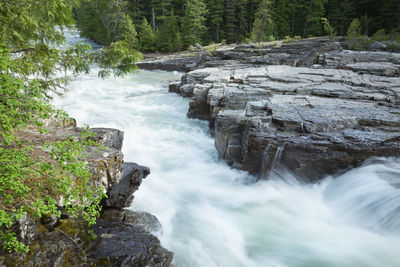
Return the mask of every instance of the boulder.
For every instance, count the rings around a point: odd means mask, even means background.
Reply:
[[[112,186],[111,190],[108,191],[108,197],[105,201],[104,206],[109,207],[122,208],[130,206],[133,200],[133,194],[139,187],[143,179],[150,173],[150,169],[139,165],[134,163],[128,163],[124,162],[122,166],[122,178],[119,182]]]
[[[94,233],[100,238],[88,260],[97,266],[104,266],[105,263],[108,266],[155,266],[160,267],[169,266],[173,258],[173,254],[161,246],[159,240],[154,236],[145,231],[142,227],[130,224],[118,222],[107,222],[100,219],[94,228]]]
[[[371,43],[368,47],[368,51],[375,51],[373,52],[380,51],[387,51],[388,49],[387,45],[381,42],[380,42],[375,41]]]

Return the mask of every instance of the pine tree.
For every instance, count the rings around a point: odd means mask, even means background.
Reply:
[[[225,0],[224,7],[224,29],[223,27],[224,33],[224,37],[228,43],[232,43],[236,42],[237,38],[236,37],[236,28],[235,24],[236,20],[235,13],[235,0]]]
[[[253,29],[251,35],[252,40],[256,42],[260,42],[268,40],[270,40],[272,36],[273,30],[273,23],[271,14],[272,8],[271,1],[269,0],[262,0],[258,9],[256,13],[256,17],[253,25]]]
[[[325,15],[325,5],[327,2],[327,0],[310,0],[308,4],[307,14],[305,19],[303,36],[308,38],[308,35],[317,36],[323,34],[323,28],[321,22],[321,17],[322,19]]]
[[[274,6],[272,16],[274,24],[274,33],[278,38],[282,38],[286,36],[292,35],[292,28],[294,28],[294,17],[296,13],[296,1],[290,0],[276,0]]]
[[[221,38],[222,26],[224,9],[223,11],[223,1],[217,0],[208,0],[207,5],[208,9],[208,13],[207,28],[209,33],[210,39],[216,42],[220,42]]]
[[[182,48],[182,40],[179,28],[178,20],[177,16],[175,16],[173,10],[169,16],[164,19],[161,27],[157,34],[157,50],[164,52],[169,52],[180,51]]]
[[[236,5],[236,26],[237,24],[236,40],[241,41],[245,39],[247,34],[248,24],[251,23],[248,19],[248,13],[247,9],[249,4],[249,0],[236,0],[235,7]]]
[[[206,20],[205,16],[207,11],[205,3],[201,0],[187,0],[185,8],[185,15],[182,22],[182,27],[184,36],[183,41],[184,39],[184,46],[187,47],[196,43],[201,43],[203,35],[206,31],[205,20]]]
[[[72,10],[77,1],[63,0],[25,0],[23,1],[0,1],[0,167],[0,248],[7,251],[28,252],[28,247],[17,239],[15,224],[19,218],[32,218],[39,220],[45,216],[60,218],[61,215],[84,218],[89,224],[94,224],[99,214],[101,199],[105,196],[104,189],[95,184],[91,179],[90,168],[83,159],[85,149],[88,145],[94,146],[93,135],[82,129],[80,138],[67,137],[63,140],[51,140],[47,143],[36,144],[34,140],[23,140],[27,130],[32,128],[40,134],[47,131],[43,121],[51,119],[55,116],[62,121],[71,121],[64,112],[57,110],[49,104],[49,90],[60,94],[69,79],[61,75],[68,72],[77,73],[88,72],[90,64],[95,63],[114,69],[116,74],[121,74],[133,65],[138,56],[136,49],[136,33],[132,21],[117,9],[115,14],[122,17],[111,16],[112,20],[117,18],[118,26],[115,36],[119,38],[108,47],[93,52],[87,44],[80,43],[70,46],[65,44],[64,28],[73,26],[74,20]],[[87,1],[83,6],[89,10],[94,11]],[[94,12],[84,19],[98,18]]]
[[[143,18],[141,22],[137,27],[138,28],[139,48],[141,51],[150,52],[155,50],[155,36],[153,32],[152,28],[145,18]]]

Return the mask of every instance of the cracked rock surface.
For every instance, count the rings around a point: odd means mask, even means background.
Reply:
[[[215,144],[220,157],[236,168],[246,170],[262,178],[267,176],[273,165],[279,162],[295,174],[310,180],[315,180],[348,168],[358,166],[369,157],[384,156],[400,156],[400,80],[398,76],[384,74],[372,70],[365,72],[347,68],[328,68],[327,66],[297,67],[282,65],[256,67],[249,65],[242,68],[232,67],[208,68],[198,69],[184,75],[180,84],[171,85],[174,91],[186,96],[191,96],[188,117],[210,120],[210,126],[215,136]],[[336,60],[339,62],[351,62],[347,58]],[[387,56],[395,64],[397,59]]]

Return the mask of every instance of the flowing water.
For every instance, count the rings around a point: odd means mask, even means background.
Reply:
[[[65,109],[73,117],[77,119],[79,125],[88,124],[92,127],[111,127],[123,130],[125,134],[123,151],[126,161],[132,161],[150,167],[152,173],[145,179],[135,197],[132,209],[147,211],[157,216],[163,227],[163,233],[156,233],[165,247],[174,252],[174,266],[228,266],[396,266],[400,266],[400,161],[395,159],[378,159],[364,166],[350,171],[333,179],[329,177],[317,184],[302,184],[282,170],[277,168],[269,181],[257,182],[245,172],[234,170],[219,160],[206,122],[187,118],[188,99],[167,92],[168,80],[179,80],[178,73],[155,71],[140,71],[124,78],[99,79],[95,72],[77,77],[70,85],[66,97],[54,100],[56,105]]]

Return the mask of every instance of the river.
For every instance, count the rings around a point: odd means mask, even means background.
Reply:
[[[395,159],[377,159],[359,168],[352,170],[333,179],[329,177],[316,184],[303,184],[284,171],[277,168],[270,180],[255,183],[253,178],[245,172],[232,169],[217,158],[217,153],[206,122],[187,118],[188,99],[168,92],[168,81],[180,79],[179,73],[155,71],[140,71],[122,78],[111,77],[104,80],[98,78],[95,70],[89,74],[76,77],[69,86],[69,90],[64,97],[55,99],[54,104],[65,109],[71,116],[77,119],[78,125],[88,124],[92,127],[109,127],[121,129],[125,134],[123,149],[125,160],[151,167],[151,173],[144,181],[135,196],[132,209],[149,212],[157,216],[163,227],[163,232],[156,233],[164,247],[174,252],[174,266],[225,266],[229,267],[244,266],[400,266],[400,161]]]

